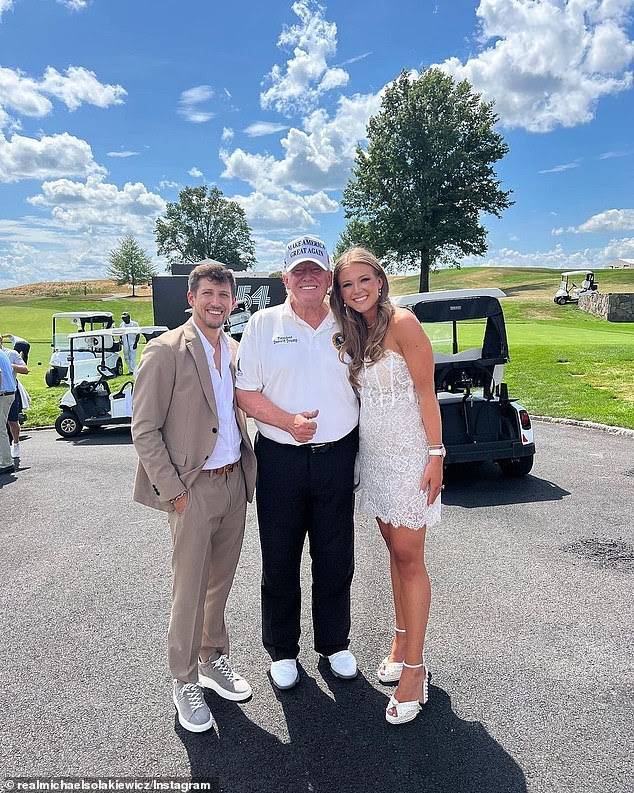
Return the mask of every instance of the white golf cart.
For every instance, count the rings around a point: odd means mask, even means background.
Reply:
[[[514,399],[509,398],[507,386],[502,380],[505,364],[510,361],[503,312],[498,298],[506,296],[503,290],[494,289],[467,289],[406,295],[394,298],[396,304],[410,308],[422,324],[432,344],[435,366],[435,388],[441,411],[443,440],[446,451],[445,464],[490,461],[496,462],[504,474],[515,477],[527,475],[533,466],[535,448],[531,419],[526,409]],[[460,349],[458,337],[458,324],[461,336],[469,343],[479,342],[480,346]]]
[[[590,293],[598,292],[598,284],[595,280],[594,271],[585,270],[583,271],[572,271],[562,272],[560,284],[554,298],[554,302],[559,305],[563,305],[567,303],[578,303],[580,295]],[[583,278],[581,286],[577,286],[572,279],[576,277]]]
[[[64,438],[77,436],[85,428],[98,428],[108,425],[127,425],[131,424],[134,381],[129,379],[116,392],[112,393],[107,381],[117,373],[107,366],[108,351],[113,337],[120,343],[121,338],[126,335],[143,336],[147,342],[169,329],[165,326],[144,326],[129,328],[113,328],[69,334],[68,377],[69,388],[60,401],[60,413],[55,422],[55,430]],[[94,351],[96,357],[89,359],[76,356],[88,347]]]
[[[81,311],[77,312],[64,312],[53,314],[52,319],[52,339],[51,346],[53,350],[50,360],[50,366],[45,375],[45,381],[48,387],[58,386],[67,376],[69,365],[69,335],[84,332],[111,329],[114,323],[113,314],[109,312],[98,312]],[[120,356],[121,345],[119,340],[115,339],[112,334],[106,340],[107,344],[105,349],[106,363],[109,369],[113,370],[115,376],[123,374],[123,362]],[[75,361],[83,360],[92,361],[93,376],[97,375],[96,367],[100,360],[92,346],[89,335],[83,343],[78,342],[75,347]]]
[[[247,310],[245,300],[238,300],[237,304],[225,322],[224,331],[233,337],[236,341],[240,341],[245,328],[252,314]]]

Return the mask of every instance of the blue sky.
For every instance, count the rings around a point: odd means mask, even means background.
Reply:
[[[382,91],[404,67],[415,74],[434,63],[458,79],[465,77],[495,105],[511,153],[497,166],[504,187],[513,189],[516,203],[501,219],[487,218],[489,254],[464,264],[539,266],[574,269],[602,265],[617,257],[634,257],[633,140],[634,0],[335,0],[320,5],[312,0],[235,0],[231,2],[139,0],[0,0],[0,288],[30,281],[101,277],[110,251],[124,234],[133,233],[154,257],[154,220],[184,185],[215,184],[242,204],[252,227],[260,270],[279,269],[285,241],[307,231],[321,236],[331,248],[345,224],[339,200],[369,116],[379,110]]]

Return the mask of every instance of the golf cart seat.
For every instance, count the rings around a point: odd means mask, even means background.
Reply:
[[[113,417],[120,416],[132,416],[132,402],[134,386],[134,381],[129,380],[125,382],[117,392],[111,396],[112,405],[111,406],[111,412]]]

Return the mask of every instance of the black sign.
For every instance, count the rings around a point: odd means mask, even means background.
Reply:
[[[157,276],[152,279],[154,319],[155,324],[168,326],[173,329],[186,321],[190,315],[187,311],[189,307],[187,300],[187,289],[188,279],[187,275],[172,275],[170,276]],[[236,277],[236,296],[238,300],[244,302],[246,309],[253,313],[258,310],[283,303],[286,298],[286,292],[281,278]]]

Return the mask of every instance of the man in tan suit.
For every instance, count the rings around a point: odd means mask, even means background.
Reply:
[[[182,727],[197,733],[213,727],[214,720],[202,694],[201,686],[212,689],[225,698],[240,702],[251,695],[250,685],[231,668],[224,613],[242,545],[247,500],[252,501],[255,482],[256,464],[243,413],[235,402],[233,360],[238,345],[221,330],[236,302],[234,274],[221,264],[206,264],[197,266],[189,276],[188,300],[192,308],[192,319],[150,342],[142,355],[135,384],[132,435],[139,458],[133,500],[168,513],[173,543],[172,565],[173,573],[172,609],[168,635],[168,658],[173,681],[173,699]]]

